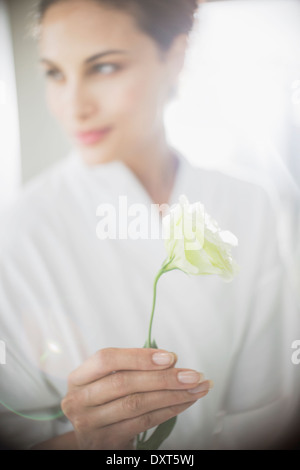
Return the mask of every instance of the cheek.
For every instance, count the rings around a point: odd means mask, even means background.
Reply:
[[[53,87],[50,84],[46,89],[46,100],[47,106],[52,115],[60,122],[63,122],[64,120],[63,112],[64,108],[62,104],[63,102],[61,94],[58,89]]]
[[[156,77],[144,74],[138,77],[134,77],[125,82],[122,87],[118,87],[114,94],[113,105],[119,112],[122,117],[128,121],[130,116],[130,121],[143,121],[149,119],[153,119],[162,108],[165,101],[165,92],[162,86],[163,80],[160,80]]]

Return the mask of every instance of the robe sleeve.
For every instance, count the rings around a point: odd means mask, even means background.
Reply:
[[[12,231],[7,225],[6,230],[1,230],[0,245],[0,339],[5,355],[0,366],[0,446],[10,449],[28,449],[38,443],[49,439],[56,435],[62,434],[71,430],[71,425],[61,412],[60,407],[61,396],[43,371],[36,356],[43,333],[43,310],[35,294],[40,288],[39,280],[33,277],[32,261],[26,250],[23,236],[14,226]],[[5,218],[1,218],[2,223],[11,223]]]

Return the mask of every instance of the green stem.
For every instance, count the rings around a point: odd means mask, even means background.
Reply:
[[[151,337],[154,314],[156,302],[156,296],[157,284],[159,279],[162,275],[163,274],[174,269],[178,269],[176,268],[177,267],[168,269],[168,267],[172,262],[174,258],[174,256],[166,262],[164,262],[162,267],[158,273],[154,281],[153,294],[153,300],[152,309],[149,326],[148,334],[148,338],[144,346],[146,348],[151,348],[153,343]],[[145,442],[147,435],[147,431],[143,431],[145,432],[141,435],[143,436],[139,435],[137,437],[137,449],[143,448],[143,444],[145,444]]]
[[[164,272],[164,271],[163,267],[158,273],[156,277],[154,282],[153,293],[153,299],[152,310],[151,314],[149,327],[148,334],[147,347],[149,347],[150,349],[152,342],[151,337],[154,314],[156,302],[156,296],[157,284],[159,279]]]
[[[168,269],[168,267],[172,262],[174,258],[173,256],[166,264],[164,264],[158,273],[154,281],[153,294],[153,300],[152,309],[148,333],[148,337],[146,345],[146,347],[150,348],[152,344],[152,340],[151,337],[154,314],[156,302],[156,298],[157,284],[159,279],[162,275],[162,274],[177,268],[174,268]]]

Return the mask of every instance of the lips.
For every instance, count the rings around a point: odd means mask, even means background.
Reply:
[[[111,129],[110,127],[106,127],[101,129],[88,131],[86,132],[79,132],[75,133],[75,137],[78,143],[88,146],[93,145],[100,142],[101,141],[110,133]]]

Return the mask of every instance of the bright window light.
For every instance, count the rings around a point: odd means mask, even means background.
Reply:
[[[14,199],[20,186],[21,177],[20,170],[20,156],[19,139],[18,116],[13,55],[9,27],[8,16],[4,2],[0,0],[0,42],[1,46],[0,63],[0,210]]]
[[[181,80],[177,100],[170,105],[166,117],[169,140],[191,160],[198,165],[229,167],[236,165],[243,165],[259,173],[264,166],[266,171],[271,172],[270,165],[285,165],[288,171],[292,166],[291,141],[291,128],[300,122],[300,2],[296,0],[230,0],[203,4],[200,10],[197,27],[193,36],[184,74]]]

